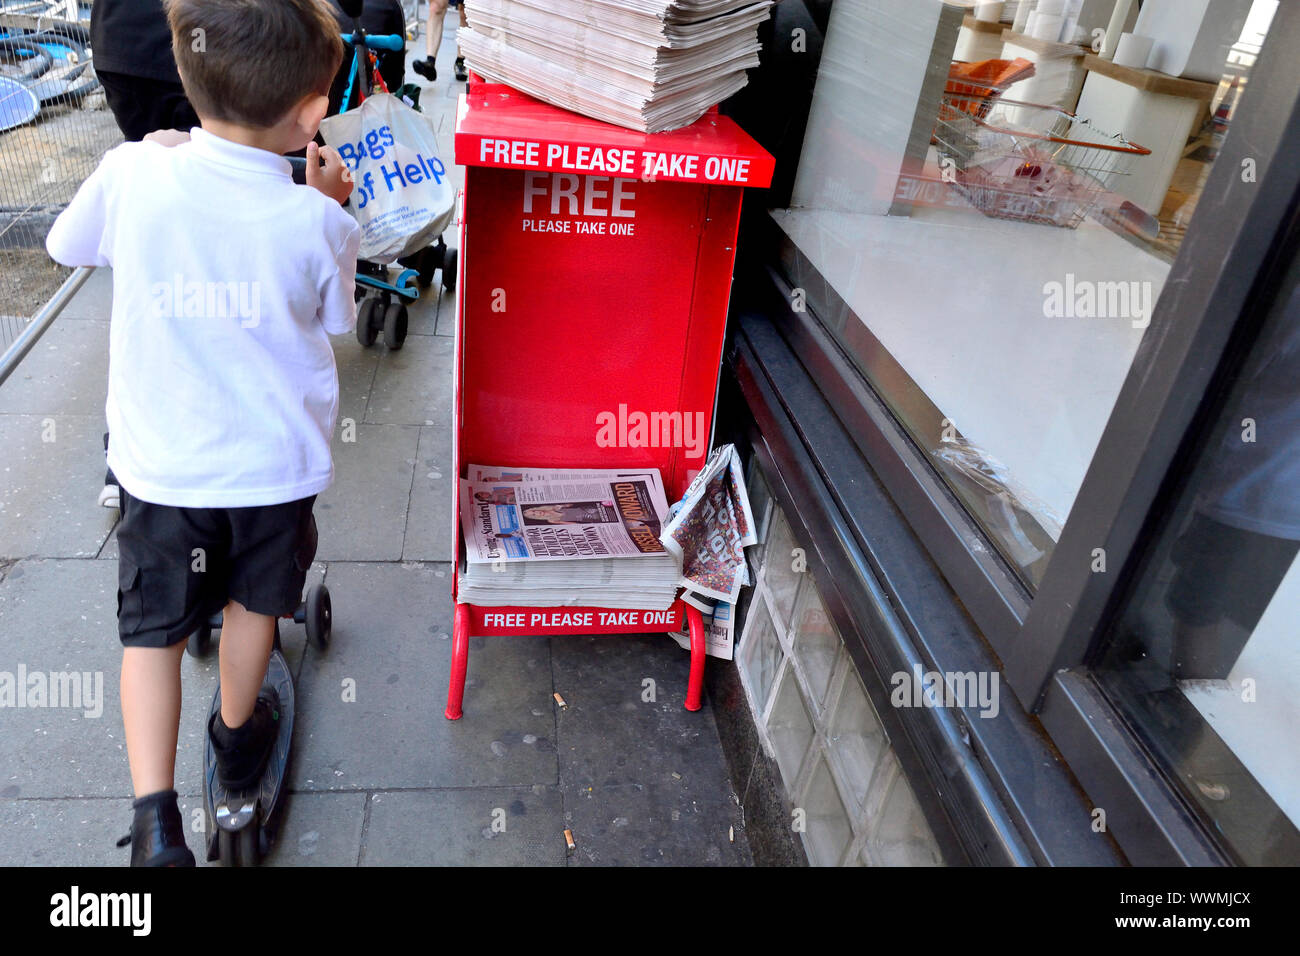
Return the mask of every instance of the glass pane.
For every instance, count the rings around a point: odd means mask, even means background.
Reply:
[[[810,684],[809,689],[819,712],[826,696],[835,663],[842,646],[841,638],[823,607],[813,579],[809,576],[799,594],[792,624],[792,642],[795,654]]]
[[[858,810],[865,806],[868,790],[874,773],[889,745],[882,726],[868,698],[855,668],[850,667],[829,723],[827,747],[836,755],[836,766],[849,799],[855,803]]]
[[[870,838],[863,852],[869,865],[882,866],[943,866],[942,856],[905,776],[899,771],[894,777]]]
[[[1300,653],[1294,636],[1300,614],[1300,424],[1300,262],[1293,262],[1285,291],[1239,368],[1215,423],[1196,443],[1196,459],[1160,533],[1150,546],[1136,587],[1110,636],[1098,673],[1153,750],[1234,856],[1248,864],[1300,864],[1300,749],[1295,746],[1300,720]]]
[[[806,824],[805,845],[811,866],[836,866],[853,838],[851,824],[824,760],[818,758],[804,801]]]
[[[768,734],[773,746],[780,771],[788,789],[794,789],[806,753],[814,735],[814,729],[792,668],[787,667],[768,724]]]
[[[751,458],[745,480],[751,509],[755,518],[758,545],[746,550],[748,555],[761,554],[761,546],[766,540],[769,518],[769,506],[772,500],[770,490],[755,456]]]
[[[784,627],[788,626],[802,572],[794,570],[796,566],[794,553],[795,543],[788,523],[780,510],[774,507],[769,540],[764,556],[763,572],[773,603],[773,611]]]
[[[1270,24],[1277,0],[1225,0],[1211,4],[1164,0],[1135,3],[1125,31],[1154,39],[1148,56],[1128,42],[1116,62],[1093,54],[1103,42],[1116,0],[1067,0],[1064,19],[1043,15],[1032,23],[1016,23],[1018,4],[1005,4],[1002,23],[979,23],[966,5],[931,0],[834,0],[810,99],[791,107],[807,117],[801,143],[777,160],[795,166],[788,200],[770,213],[788,238],[781,254],[794,308],[815,314],[886,401],[998,548],[1032,588],[1041,578],[1185,234]],[[780,143],[789,112],[755,104],[746,119],[761,138]],[[790,66],[775,49],[765,59],[773,71]]]
[[[782,657],[782,653],[764,600],[758,599],[750,604],[749,612],[753,617],[752,622],[748,622],[743,638],[742,657],[751,689],[757,696],[756,704],[757,717],[761,715],[770,696],[772,686]]]

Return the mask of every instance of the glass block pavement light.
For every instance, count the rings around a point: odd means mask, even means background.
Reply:
[[[938,847],[834,624],[826,612],[811,571],[805,570],[787,519],[773,499],[760,472],[752,461],[747,480],[761,541],[748,550],[754,583],[743,620],[737,660],[741,677],[764,749],[776,761],[792,810],[791,826],[799,833],[810,863],[815,866],[943,865]]]

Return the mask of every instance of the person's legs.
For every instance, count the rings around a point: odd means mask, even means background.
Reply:
[[[120,683],[124,732],[135,800],[130,841],[132,866],[191,866],[195,859],[186,846],[185,833],[173,784],[182,695],[180,665],[188,635],[213,611],[211,592],[224,593],[222,529],[213,525],[209,511],[158,505],[137,499],[121,488],[121,519],[117,528],[119,559],[118,604],[118,635],[124,647]],[[195,553],[205,555],[205,562],[195,565]]]
[[[172,789],[174,785],[174,772],[181,704],[180,662],[186,645],[182,642],[166,648],[129,646],[124,648],[120,682],[120,691],[126,744],[134,794],[137,798]]]
[[[270,654],[274,645],[277,616],[292,613],[300,601],[307,571],[315,555],[317,540],[312,497],[277,505],[226,509],[224,513],[230,532],[228,599],[223,622],[220,655],[222,707],[208,724],[222,784],[235,789],[250,786],[260,777],[272,753],[278,732],[279,701],[274,688],[264,686]]]
[[[426,41],[426,50],[428,58],[433,59],[439,50],[444,28],[445,16],[448,4],[446,0],[430,0],[428,15]]]
[[[275,618],[250,612],[233,599],[225,608],[219,650],[219,664],[222,694],[221,718],[226,727],[234,729],[243,726],[252,716],[256,700],[264,682],[275,633]]]
[[[460,54],[459,39],[458,33],[457,46],[457,56],[455,62],[455,78],[459,81],[466,81],[468,75],[463,55]],[[464,28],[468,26],[465,6],[463,0],[458,4],[459,18],[459,26]]]
[[[437,78],[435,59],[441,43],[448,0],[430,0],[429,5],[426,36],[426,58],[412,61],[412,69],[419,75],[432,82]]]

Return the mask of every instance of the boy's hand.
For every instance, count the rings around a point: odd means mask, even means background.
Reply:
[[[190,136],[189,132],[173,129],[167,129],[153,131],[143,137],[144,141],[154,142],[166,147],[170,147],[190,141]]]
[[[351,172],[334,148],[327,146],[322,149],[314,141],[307,144],[306,157],[306,184],[342,204],[352,192],[354,184]],[[319,164],[322,157],[325,161],[323,167]]]

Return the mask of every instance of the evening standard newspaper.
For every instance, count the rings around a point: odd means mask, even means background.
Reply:
[[[461,480],[460,509],[467,559],[470,565],[495,562],[575,560],[664,555],[667,551],[659,539],[668,508],[661,480],[656,472],[619,476],[561,478],[554,474],[547,480],[525,480],[520,468],[520,478],[490,481]]]

